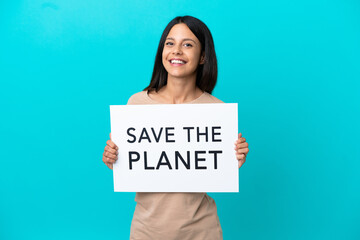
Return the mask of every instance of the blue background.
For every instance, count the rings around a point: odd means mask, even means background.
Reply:
[[[240,194],[210,194],[216,201],[225,239],[360,239],[360,140],[360,2],[356,0],[248,1],[119,1],[112,0],[52,1],[0,1],[0,108],[1,112],[0,133],[0,239],[128,239],[134,205],[134,193],[113,193],[112,172],[102,163],[102,155],[110,130],[109,104],[125,104],[132,94],[141,90],[150,82],[157,45],[163,30],[171,19],[179,15],[192,15],[205,22],[213,34],[219,65],[218,83],[213,94],[224,102],[239,102],[239,128],[251,146],[246,164],[240,169]]]

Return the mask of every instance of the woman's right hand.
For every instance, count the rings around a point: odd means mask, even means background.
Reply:
[[[118,148],[111,139],[111,132],[110,134],[110,139],[106,142],[107,144],[105,147],[103,155],[103,162],[111,169],[113,169],[113,163],[118,159],[117,154],[118,156]]]

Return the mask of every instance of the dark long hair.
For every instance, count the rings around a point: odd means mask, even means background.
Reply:
[[[201,53],[204,53],[204,64],[199,65],[197,69],[196,85],[202,90],[211,94],[216,84],[217,78],[217,61],[213,39],[210,31],[206,25],[200,20],[191,16],[179,16],[171,20],[164,30],[161,37],[158,47],[157,53],[155,58],[155,62],[152,76],[150,84],[143,90],[153,90],[158,91],[167,84],[167,78],[168,74],[162,63],[162,54],[166,38],[172,27],[177,24],[181,23],[185,23],[198,39],[201,44]]]

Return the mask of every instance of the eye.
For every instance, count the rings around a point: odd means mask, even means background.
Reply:
[[[192,44],[188,43],[183,44],[187,47],[192,47]]]
[[[173,43],[171,42],[166,42],[165,45],[173,45]]]

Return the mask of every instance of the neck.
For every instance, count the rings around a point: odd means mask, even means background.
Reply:
[[[184,79],[174,78],[170,76],[168,76],[167,85],[160,89],[159,92],[166,100],[168,102],[174,104],[178,104],[192,101],[199,97],[200,97],[203,92],[196,86],[196,75],[192,77]]]

